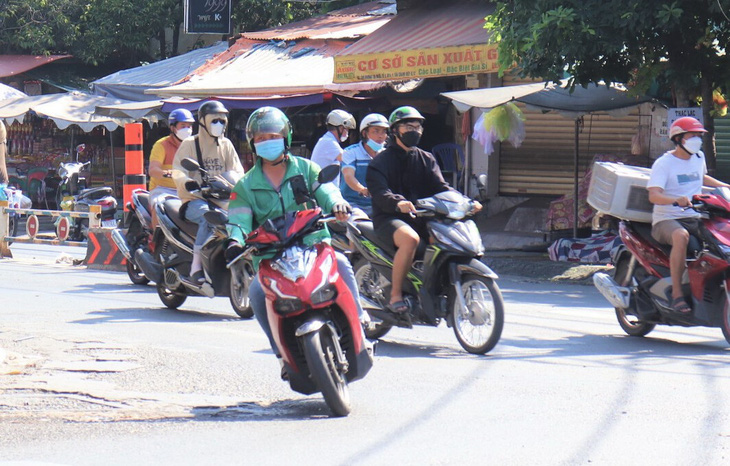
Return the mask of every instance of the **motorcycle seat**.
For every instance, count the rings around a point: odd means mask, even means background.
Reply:
[[[176,198],[168,198],[164,200],[164,207],[165,213],[176,226],[193,238],[197,237],[198,225],[191,221],[184,220],[181,212],[183,205],[181,200]]]
[[[392,240],[385,242],[376,234],[372,221],[362,221],[357,223],[358,228],[364,237],[385,250],[391,257],[395,255],[396,248]],[[427,244],[421,237],[415,256],[414,260],[422,260],[426,249]]]
[[[89,188],[81,190],[78,195],[79,200],[83,199],[87,199],[96,200],[107,196],[111,196],[113,191],[111,187],[97,187],[93,188]]]
[[[651,235],[652,225],[648,223],[631,222],[631,226],[636,233],[665,254],[669,257],[671,250],[671,245],[661,243],[655,240]],[[694,235],[690,235],[687,251],[687,259],[695,259],[697,255],[702,249],[702,243],[699,238]]]
[[[150,206],[149,203],[149,193],[147,192],[140,192],[136,193],[137,198],[140,204],[147,212],[151,212]]]

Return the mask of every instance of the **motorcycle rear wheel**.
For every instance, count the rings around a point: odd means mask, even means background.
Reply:
[[[629,313],[627,313],[627,309],[619,308],[615,308],[615,312],[617,317],[618,323],[627,335],[637,337],[642,337],[647,335],[655,328],[655,324],[648,323]],[[631,254],[627,253],[622,255],[616,263],[614,275],[614,281],[621,286],[629,286],[634,278],[628,275],[628,269],[631,257]],[[637,268],[641,266],[637,265]]]
[[[16,237],[17,235],[18,230],[19,226],[19,217],[16,215],[12,215],[10,216],[9,217],[9,222],[7,235],[12,237]],[[13,241],[8,241],[8,246],[12,245]]]
[[[150,281],[136,265],[133,261],[127,260],[126,263],[126,270],[128,274],[130,280],[133,284],[138,285],[147,285]]]
[[[324,397],[326,403],[335,415],[339,417],[346,416],[351,412],[349,390],[345,373],[337,366],[335,345],[339,344],[326,326],[317,331],[302,336],[304,355],[312,378]]]
[[[730,343],[730,295],[726,290],[726,300],[725,305],[723,309],[722,316],[721,330],[727,342]]]
[[[451,309],[450,317],[453,323],[454,334],[461,345],[467,352],[474,354],[485,354],[494,348],[500,339],[504,323],[504,307],[502,295],[496,283],[490,278],[470,274],[466,274],[461,277],[461,289],[467,310],[462,310],[458,302],[453,287],[448,294],[449,309]]]
[[[170,290],[162,284],[158,284],[157,289],[158,295],[165,306],[170,309],[177,310],[185,301],[188,295],[176,293]]]
[[[376,301],[380,302],[380,299],[373,299],[366,290],[379,286],[382,290],[383,281],[388,281],[376,271],[371,272],[372,268],[371,264],[363,258],[359,258],[353,266],[354,275],[359,292],[365,296]],[[371,316],[372,322],[364,328],[364,332],[367,338],[371,340],[375,340],[383,337],[391,330],[392,325],[383,322],[375,317]],[[378,283],[366,283],[366,280],[371,280],[372,274],[377,274],[377,278]]]

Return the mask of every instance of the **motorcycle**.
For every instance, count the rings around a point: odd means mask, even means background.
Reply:
[[[378,339],[388,333],[393,326],[411,328],[416,324],[438,326],[443,319],[452,328],[459,343],[467,352],[484,355],[495,347],[501,336],[504,320],[504,307],[502,295],[495,281],[498,277],[489,267],[479,260],[483,254],[484,249],[479,231],[473,220],[464,220],[473,209],[473,201],[455,191],[446,191],[431,197],[418,200],[416,216],[428,217],[427,226],[431,243],[427,245],[421,240],[413,266],[404,283],[404,298],[410,310],[398,315],[387,308],[390,298],[394,247],[383,243],[375,233],[372,222],[364,219],[348,220],[348,238],[356,251],[351,258],[364,309],[370,314],[372,322],[364,329],[368,339]]]
[[[666,325],[720,327],[726,340],[730,343],[730,234],[727,227],[730,222],[730,190],[726,188],[715,188],[713,192],[693,196],[691,208],[701,213],[699,235],[690,237],[687,268],[682,278],[682,293],[693,311],[687,315],[678,313],[671,308],[670,247],[659,243],[651,237],[651,224],[621,220],[619,224],[619,235],[625,246],[616,251],[613,258],[614,276],[604,273],[595,274],[593,280],[597,289],[614,307],[619,325],[630,336],[642,337],[650,333],[657,325]]]
[[[76,149],[76,160],[71,162],[63,162],[59,164],[58,174],[61,179],[57,187],[56,202],[62,211],[89,212],[92,205],[101,205],[101,221],[103,227],[117,227],[116,217],[117,201],[113,194],[112,188],[106,187],[87,188],[86,178],[81,174],[91,162],[79,162],[79,154],[84,151],[86,145],[80,144]],[[84,241],[88,235],[89,222],[88,218],[75,218],[70,228],[69,239],[76,241]]]
[[[275,342],[280,352],[291,388],[302,394],[322,393],[326,403],[336,416],[346,416],[351,411],[348,384],[364,377],[372,366],[372,357],[365,342],[354,297],[338,272],[334,249],[327,242],[306,246],[303,240],[307,235],[322,228],[335,217],[324,215],[319,206],[310,209],[288,213],[278,218],[269,220],[248,235],[243,255],[275,253],[271,259],[262,259],[259,269],[259,279],[265,291],[268,318]],[[338,167],[322,169],[317,186],[313,187],[312,192],[339,173]],[[299,199],[309,203],[313,196],[308,194]],[[228,220],[221,215],[216,223],[223,223]]]
[[[132,283],[139,285],[146,285],[150,281],[138,266],[134,256],[138,248],[151,253],[154,246],[153,237],[153,230],[151,226],[151,208],[149,204],[149,192],[143,189],[134,189],[131,194],[131,200],[128,204],[121,223],[118,228],[114,229],[111,233],[112,238],[120,251],[126,258],[126,270]]]
[[[8,200],[8,207],[16,209],[23,208],[27,209],[31,207],[31,203],[30,199],[23,195],[22,191],[16,187],[4,184],[0,184],[0,200]],[[16,237],[18,233],[19,225],[21,221],[21,214],[13,212],[8,214],[8,227],[7,236]],[[7,245],[11,245],[13,241],[9,241]]]
[[[253,316],[248,297],[248,287],[254,275],[251,261],[237,261],[228,265],[225,258],[225,251],[229,243],[229,236],[224,225],[216,228],[211,236],[202,247],[202,259],[205,281],[201,286],[181,278],[190,275],[194,242],[198,227],[195,223],[184,220],[181,214],[182,201],[177,197],[168,195],[155,205],[159,227],[155,230],[149,249],[139,248],[134,252],[134,261],[148,279],[156,283],[157,292],[163,304],[170,309],[178,309],[190,294],[210,297],[221,296],[229,297],[232,308],[239,317],[247,319]],[[215,200],[228,200],[234,184],[221,175],[211,177],[196,161],[185,159],[182,166],[189,171],[200,171],[207,180],[200,188],[200,193],[209,203],[210,208],[216,210]]]

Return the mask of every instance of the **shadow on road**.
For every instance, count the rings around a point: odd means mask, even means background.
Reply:
[[[234,314],[232,310],[227,314],[221,314],[191,310],[173,310],[165,308],[141,309],[136,307],[134,308],[124,308],[104,309],[88,312],[89,318],[76,320],[70,322],[80,324],[116,323],[175,322],[183,323],[190,322],[209,322],[240,321],[242,319]]]

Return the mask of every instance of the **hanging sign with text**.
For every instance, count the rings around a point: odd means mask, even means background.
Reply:
[[[456,46],[355,55],[335,56],[335,66],[334,83],[343,83],[367,81],[396,80],[406,80],[410,79],[496,72],[499,66],[497,62],[497,44],[478,44],[476,45]]]
[[[230,34],[231,0],[185,0],[184,5],[184,30],[186,33],[209,34]]]

